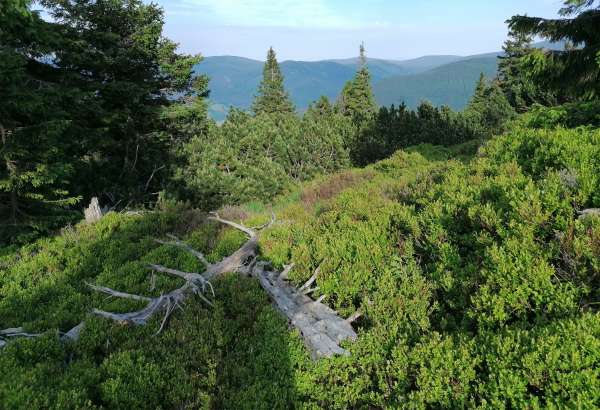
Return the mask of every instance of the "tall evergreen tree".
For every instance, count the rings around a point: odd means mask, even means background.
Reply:
[[[266,61],[263,70],[263,78],[259,86],[258,93],[252,105],[252,110],[256,115],[265,113],[269,114],[278,113],[293,113],[295,109],[284,87],[284,78],[277,60],[275,52],[271,46],[268,52]]]
[[[563,18],[555,19],[549,19],[525,16],[514,16],[508,22],[511,31],[533,36],[540,36],[552,41],[566,41],[570,46],[563,50],[557,51],[549,50],[545,51],[539,50],[534,51],[527,59],[527,67],[537,82],[554,90],[566,91],[576,97],[590,98],[600,96],[600,2],[596,0],[566,0],[564,8],[560,12]]]
[[[464,112],[474,130],[484,137],[502,133],[504,129],[506,122],[515,116],[515,111],[509,103],[504,94],[497,81],[488,82],[483,73],[481,73],[472,98]]]
[[[377,106],[372,89],[370,72],[369,72],[366,59],[364,44],[361,43],[359,57],[359,68],[354,78],[346,83],[339,98],[337,106],[339,111],[344,115],[351,118],[358,125],[362,124],[373,116],[377,110]]]
[[[175,54],[176,45],[162,36],[162,10],[153,4],[147,5],[140,0],[39,0],[53,19],[47,21],[31,10],[31,1],[12,0],[0,8],[0,174],[0,237],[45,230],[64,223],[78,199],[103,194],[123,203],[153,199],[149,194],[165,187],[170,140],[165,133],[159,133],[163,109],[173,104],[173,92],[187,90],[192,83],[192,67],[199,58]],[[5,226],[11,226],[9,234]]]
[[[557,103],[557,98],[554,93],[539,86],[531,77],[526,66],[526,60],[535,51],[531,44],[532,42],[532,36],[526,33],[510,31],[508,38],[503,46],[504,55],[499,57],[498,72],[498,84],[503,91],[510,104],[514,107],[517,112],[526,112],[533,104],[549,105],[553,105]]]
[[[78,191],[86,197],[103,194],[103,201],[138,202],[155,200],[150,194],[163,188],[167,176],[166,168],[161,168],[168,159],[169,140],[155,132],[160,126],[160,116],[163,108],[171,104],[170,95],[190,87],[192,80],[192,67],[198,61],[197,57],[177,55],[175,43],[162,36],[163,12],[155,3],[146,4],[141,0],[41,0],[43,4],[56,22],[63,42],[50,63],[65,74],[65,83],[77,88],[85,95],[82,103],[71,108],[72,126],[63,137],[73,142],[69,154],[81,160],[76,161]]]
[[[62,135],[71,126],[67,108],[79,104],[78,94],[64,85],[60,73],[56,68],[42,62],[42,58],[56,52],[60,40],[55,33],[56,25],[42,20],[38,14],[29,10],[30,1],[14,0],[0,7],[0,105],[0,243],[8,240],[17,241],[58,226],[70,219],[69,207],[78,201],[77,196],[69,192],[69,180],[73,173],[72,159],[66,154],[67,142]]]

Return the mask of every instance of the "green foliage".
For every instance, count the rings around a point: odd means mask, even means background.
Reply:
[[[346,142],[353,134],[353,127],[344,117],[327,108],[314,106],[301,119],[292,114],[262,114],[253,116],[233,109],[222,126],[211,128],[207,134],[194,137],[186,147],[187,164],[181,174],[196,205],[204,209],[215,209],[223,205],[235,205],[254,200],[269,202],[271,198],[291,187],[294,181],[300,181],[341,169],[349,165],[349,155],[346,148]]]
[[[370,167],[376,174],[347,186],[338,194],[316,201],[304,201],[304,206],[290,205],[280,213],[282,218],[294,221],[291,226],[271,228],[260,243],[265,256],[278,263],[296,262],[290,278],[302,284],[319,265],[318,289],[332,306],[344,315],[359,309],[365,314],[359,321],[360,339],[350,346],[353,357],[318,363],[309,375],[303,375],[305,400],[327,408],[370,407],[450,408],[479,406],[483,408],[565,406],[592,408],[598,406],[598,353],[597,334],[600,324],[594,303],[598,300],[598,218],[577,219],[577,209],[598,206],[599,132],[580,129],[555,131],[518,129],[485,145],[476,159],[466,164],[446,160],[451,153],[423,146],[410,153],[401,152]]]
[[[153,239],[173,230],[214,262],[234,251],[245,240],[240,233],[205,221],[197,214],[108,215],[95,225],[83,225],[23,248],[5,250],[0,258],[0,314],[6,327],[24,323],[27,330],[65,329],[87,318],[80,342],[62,345],[51,330],[40,338],[12,342],[0,352],[0,400],[14,408],[34,407],[189,408],[446,408],[595,407],[599,406],[600,324],[597,307],[599,298],[600,220],[593,216],[578,218],[577,209],[599,206],[600,132],[588,129],[558,130],[517,129],[489,141],[470,162],[464,157],[476,144],[447,148],[421,144],[361,170],[350,170],[305,183],[299,193],[282,197],[273,205],[278,221],[260,236],[261,257],[279,267],[294,261],[289,280],[300,285],[320,266],[315,294],[345,317],[359,309],[363,314],[355,323],[359,339],[344,345],[352,355],[311,362],[297,334],[289,329],[254,279],[229,275],[215,282],[216,304],[212,310],[194,301],[175,314],[164,333],[153,336],[160,317],[143,327],[128,327],[85,315],[93,307],[120,312],[138,307],[137,302],[108,300],[87,290],[83,280],[146,295],[157,295],[175,287],[179,281],[158,275],[155,290],[149,290],[146,263],[153,262],[191,271],[202,270],[201,264],[181,249],[158,245]],[[253,226],[268,218],[267,210],[255,202],[244,208],[225,208],[222,213]],[[451,159],[461,154],[463,163]]]
[[[530,112],[520,120],[525,126],[533,128],[543,128],[547,129],[559,126],[570,128],[581,126],[590,125],[596,127],[600,127],[600,101],[596,100],[594,101],[569,103],[553,107],[534,106]]]
[[[272,47],[268,50],[267,58],[263,70],[263,78],[258,89],[258,94],[255,99],[252,106],[252,111],[256,114],[284,114],[293,113],[295,109],[287,93],[284,88],[284,79],[277,61],[275,52]]]
[[[47,21],[31,10],[30,2],[14,1],[2,6],[0,17],[0,85],[3,102],[0,107],[0,218],[1,223],[0,242],[23,242],[61,226],[77,217],[79,211],[75,206],[93,196],[100,196],[102,204],[146,204],[155,200],[156,193],[167,187],[171,169],[166,165],[179,150],[180,140],[189,139],[190,128],[198,128],[205,110],[201,102],[193,109],[198,115],[164,110],[174,103],[173,93],[187,94],[191,88],[201,97],[206,95],[206,79],[192,80],[192,68],[200,57],[176,54],[176,44],[162,36],[163,12],[156,4],[145,4],[139,0],[65,1],[45,0],[40,3],[52,18]],[[180,124],[183,115],[187,125]]]
[[[477,133],[485,137],[501,134],[506,130],[508,121],[515,117],[515,112],[509,103],[499,84],[496,82],[488,83],[482,73],[479,81],[476,87],[473,97],[464,112],[466,116],[474,127]]]
[[[16,340],[0,351],[0,403],[7,408],[190,408],[239,407],[242,402],[248,408],[284,407],[296,397],[292,363],[304,363],[309,358],[298,337],[288,332],[285,322],[272,307],[256,281],[234,275],[224,277],[214,283],[217,296],[214,308],[209,309],[198,300],[192,300],[172,317],[168,327],[159,335],[154,334],[160,323],[161,317],[154,318],[147,326],[137,327],[114,323],[88,314],[94,306],[105,310],[124,311],[139,307],[139,303],[125,300],[109,300],[85,287],[85,281],[150,296],[157,296],[180,285],[179,280],[159,275],[155,276],[155,288],[151,290],[148,263],[160,263],[183,270],[201,271],[202,265],[186,252],[177,248],[157,244],[154,239],[175,232],[203,250],[211,260],[219,260],[233,252],[245,240],[240,233],[199,219],[196,214],[148,214],[141,216],[126,216],[110,213],[95,225],[82,225],[66,230],[59,236],[39,241],[15,251],[4,253],[0,260],[0,315],[2,328],[24,324],[29,331],[49,331],[41,338]],[[55,329],[66,330],[85,318],[85,326],[77,343],[60,343]]]
[[[525,69],[529,76],[546,89],[555,90],[567,95],[586,98],[597,97],[600,90],[600,67],[596,60],[600,45],[600,5],[595,1],[568,0],[564,2],[565,6],[562,10],[562,14],[569,16],[576,15],[571,18],[552,19],[524,16],[514,16],[508,22],[511,31],[528,35],[544,37],[552,41],[566,41],[571,45],[563,51],[550,51],[546,52],[539,50],[529,55],[526,59]]]
[[[362,165],[371,163],[390,156],[397,150],[419,144],[432,144],[449,146],[475,139],[478,135],[475,131],[475,127],[463,113],[455,113],[447,107],[437,108],[427,102],[422,102],[416,111],[411,111],[403,104],[397,107],[393,106],[381,108],[370,125],[362,130],[358,138],[354,143],[351,154],[354,162]]]
[[[373,93],[371,83],[371,76],[367,65],[364,46],[361,43],[360,50],[359,68],[355,76],[352,80],[347,82],[342,91],[337,102],[337,110],[345,116],[351,118],[354,124],[360,127],[373,116],[376,110],[377,106]]]
[[[506,41],[503,47],[504,55],[499,57],[498,70],[498,84],[503,91],[508,101],[515,110],[520,113],[525,112],[534,104],[549,105],[555,104],[557,99],[553,93],[544,90],[531,79],[528,74],[526,64],[526,60],[530,54],[534,51],[531,44],[532,39],[531,35],[514,31],[509,33],[509,37]]]
[[[482,140],[505,131],[510,121],[516,114],[496,82],[488,83],[482,73],[473,97],[464,112],[454,112],[448,106],[434,107],[431,103],[422,102],[415,111],[409,110],[405,104],[398,106],[382,107],[374,117],[358,129],[356,138],[349,143],[351,158],[356,165],[366,165],[390,156],[397,150],[420,144],[430,144],[450,146],[474,140]]]
[[[76,93],[62,89],[56,82],[45,79],[38,67],[32,68],[32,64],[22,50],[26,50],[33,56],[54,51],[51,24],[46,23],[35,13],[28,12],[29,2],[16,1],[2,6],[0,17],[0,92],[3,100],[0,110],[0,244],[9,241],[18,243],[57,227],[73,219],[73,213],[69,211],[69,206],[76,204],[80,198],[69,189],[74,167],[65,157],[65,151],[70,144],[62,137],[71,124],[64,107],[76,103]]]

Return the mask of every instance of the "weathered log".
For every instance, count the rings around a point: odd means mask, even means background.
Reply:
[[[581,211],[578,212],[579,216],[579,220],[587,217],[600,217],[600,208],[592,208],[588,209],[585,209]]]
[[[357,334],[350,324],[355,318],[343,319],[332,309],[323,303],[324,295],[315,301],[307,295],[317,290],[319,286],[311,287],[317,280],[320,268],[317,268],[309,280],[299,290],[286,280],[293,264],[288,265],[281,273],[268,268],[269,264],[265,262],[257,262],[258,250],[258,233],[253,229],[221,218],[215,213],[210,219],[237,229],[248,235],[247,241],[233,254],[214,264],[209,263],[202,254],[172,235],[171,242],[156,240],[161,244],[177,246],[191,253],[207,266],[203,273],[184,272],[154,264],[148,265],[153,271],[170,274],[186,281],[181,287],[155,298],[118,291],[107,287],[91,284],[87,285],[92,289],[110,296],[146,302],[146,306],[141,310],[122,313],[116,313],[93,309],[93,314],[115,321],[144,326],[156,313],[165,312],[157,333],[163,330],[175,308],[181,308],[189,295],[196,295],[209,305],[213,304],[205,295],[208,289],[215,296],[210,280],[223,274],[231,272],[248,274],[256,278],[273,301],[277,308],[300,333],[313,358],[327,357],[338,354],[349,355],[348,351],[339,345],[346,340],[356,340]],[[0,331],[0,347],[6,344],[5,339],[11,337],[35,337],[39,334],[27,334],[19,328]],[[84,324],[83,322],[62,335],[61,340],[77,340]]]

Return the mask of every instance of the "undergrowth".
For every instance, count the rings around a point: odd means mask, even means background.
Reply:
[[[92,307],[118,312],[138,307],[135,302],[108,300],[86,288],[85,281],[154,297],[181,284],[176,280],[157,274],[155,288],[151,291],[147,263],[157,263],[183,270],[202,271],[202,264],[180,249],[159,245],[153,240],[173,231],[215,261],[231,253],[245,241],[240,233],[205,221],[197,215],[167,212],[131,216],[110,214],[93,226],[83,224],[20,249],[13,248],[0,252],[0,329],[24,324],[27,330],[67,329],[85,318],[86,324],[79,343],[61,344],[54,330],[47,331],[42,338],[16,340],[0,351],[0,402],[4,408],[437,408],[597,408],[600,404],[600,321],[597,309],[600,298],[600,217],[579,217],[579,210],[600,207],[600,131],[559,128],[553,131],[521,129],[491,140],[476,152],[475,145],[446,148],[425,145],[409,149],[363,169],[355,169],[306,183],[295,192],[277,199],[272,207],[257,203],[222,210],[222,215],[254,226],[265,222],[273,211],[278,218],[260,237],[261,256],[278,268],[294,261],[290,279],[299,286],[320,266],[316,294],[345,317],[360,309],[362,316],[355,324],[359,337],[357,342],[344,344],[352,356],[311,361],[298,334],[287,326],[254,279],[229,274],[215,282],[217,304],[212,309],[196,300],[176,314],[163,334],[155,335],[160,317],[142,328],[123,325],[88,315]]]

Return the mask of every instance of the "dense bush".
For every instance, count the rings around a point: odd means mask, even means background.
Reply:
[[[219,260],[241,245],[244,239],[239,232],[204,223],[196,214],[151,214],[135,217],[109,214],[96,224],[68,229],[57,238],[42,240],[0,258],[0,328],[23,324],[27,330],[67,329],[86,318],[86,324],[78,343],[61,344],[54,330],[47,331],[43,337],[12,342],[0,352],[0,407],[9,409],[32,408],[186,408],[241,407],[233,405],[261,399],[267,409],[278,403],[280,408],[295,399],[291,361],[301,362],[308,357],[297,337],[289,334],[285,322],[274,310],[256,282],[236,275],[215,282],[216,307],[209,309],[199,301],[190,301],[182,312],[175,315],[164,333],[154,335],[162,318],[157,317],[144,327],[117,324],[89,315],[92,307],[114,311],[138,308],[138,302],[105,298],[88,290],[85,281],[155,297],[178,286],[178,281],[161,275],[155,276],[155,289],[150,288],[149,261],[184,270],[196,271],[202,268],[196,260],[185,252],[153,242],[167,232],[189,233],[189,242],[205,252],[210,260]],[[267,372],[270,379],[255,376]],[[184,218],[185,224],[179,223],[178,218]]]
[[[292,183],[335,171],[348,166],[349,160],[345,142],[352,130],[348,120],[332,112],[320,112],[310,109],[301,119],[294,114],[262,114],[254,116],[233,109],[222,126],[214,127],[205,135],[194,138],[187,146],[187,163],[181,173],[192,199],[196,205],[209,210],[225,205],[233,205],[255,200],[267,201],[291,187]]]
[[[0,280],[2,328],[24,323],[28,330],[65,329],[87,316],[86,327],[79,343],[62,345],[51,330],[43,338],[14,341],[0,352],[0,401],[10,407],[217,408],[533,408],[552,407],[597,408],[600,403],[600,320],[596,306],[600,298],[600,218],[578,216],[579,209],[599,206],[600,131],[559,129],[554,131],[520,129],[488,142],[469,162],[464,156],[473,146],[450,148],[421,145],[367,167],[317,179],[278,199],[273,208],[279,221],[260,236],[261,255],[278,267],[295,261],[290,280],[301,285],[320,266],[316,294],[345,317],[359,309],[363,315],[354,323],[359,335],[357,342],[344,342],[352,356],[310,361],[298,335],[289,329],[254,280],[230,275],[216,282],[217,304],[213,310],[194,302],[174,315],[165,333],[153,337],[159,318],[145,327],[128,327],[85,315],[93,307],[114,310],[132,309],[136,303],[104,299],[85,288],[84,280],[152,296],[175,286],[177,281],[157,275],[156,290],[150,290],[146,265],[150,261],[196,271],[203,267],[183,251],[155,244],[153,238],[174,230],[214,261],[231,252],[244,241],[240,233],[205,222],[197,215],[150,214],[134,217],[111,214],[94,226],[79,226],[55,238],[3,252]],[[241,209],[224,209],[231,218],[253,224],[270,212],[256,203]]]
[[[568,127],[570,128],[580,126],[589,125],[600,127],[600,101],[591,101],[587,102],[570,103],[552,107],[534,106],[532,110],[521,120],[526,126],[534,128],[553,128],[559,126]]]
[[[374,170],[377,175],[309,208],[291,205],[281,212],[283,218],[293,220],[292,226],[273,227],[262,242],[264,254],[276,263],[292,260],[298,266],[291,278],[301,284],[320,265],[319,290],[337,310],[347,315],[360,308],[365,314],[359,323],[360,339],[350,347],[353,357],[318,363],[307,378],[312,384],[305,389],[306,398],[323,407],[485,407],[597,407],[600,394],[598,374],[600,320],[595,308],[599,295],[600,221],[592,217],[578,219],[577,211],[585,207],[598,207],[599,131],[578,130],[537,131],[517,130],[507,136],[491,140],[469,165],[451,161],[429,162],[417,152],[409,154],[402,152],[363,171]],[[425,147],[425,154],[440,160],[444,157]]]

